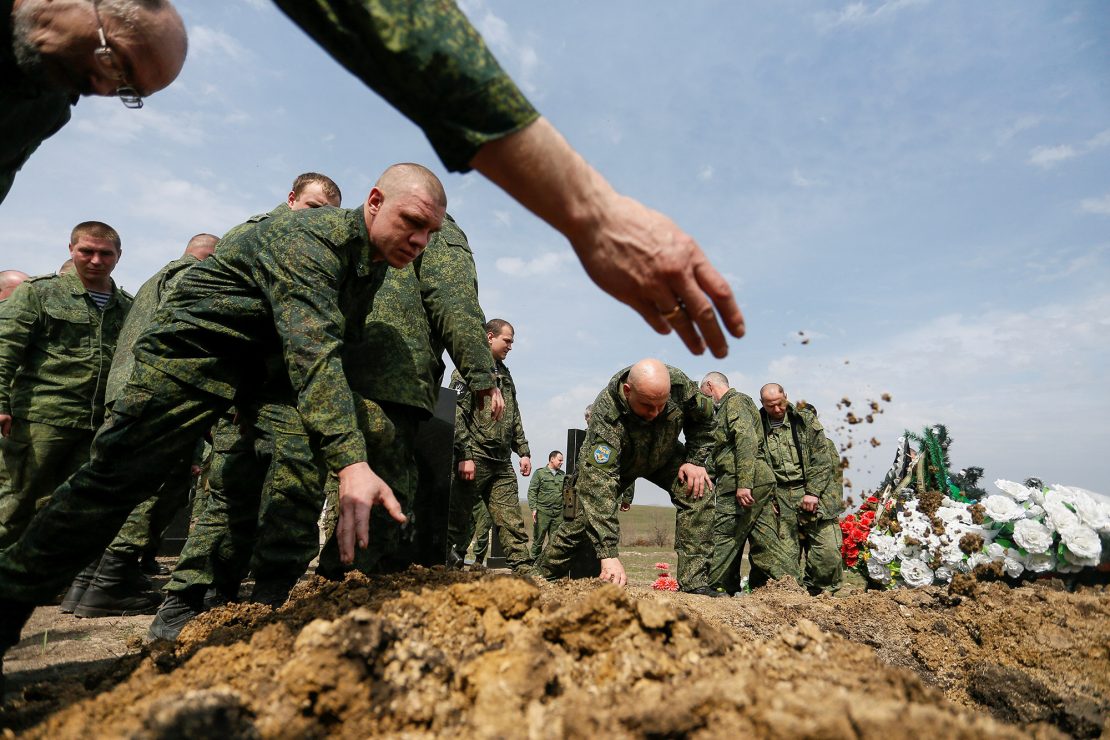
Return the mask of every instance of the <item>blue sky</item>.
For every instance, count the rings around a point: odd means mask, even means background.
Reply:
[[[190,29],[191,54],[180,80],[135,112],[110,99],[82,99],[70,124],[29,161],[0,210],[0,266],[49,273],[65,259],[68,231],[77,221],[99,218],[116,226],[125,242],[117,282],[133,291],[199,231],[221,232],[282,200],[296,173],[325,171],[343,187],[347,207],[362,200],[379,171],[394,161],[422,161],[443,175],[453,213],[468,234],[476,255],[484,309],[517,325],[517,345],[509,358],[537,465],[555,448],[614,371],[644,356],[657,356],[695,378],[718,368],[750,395],[769,380],[816,404],[835,440],[853,440],[851,479],[856,491],[879,482],[901,430],[944,421],[955,439],[953,463],[985,466],[987,479],[1029,476],[1110,493],[1110,394],[1104,372],[1110,357],[1110,6],[1100,2],[697,2],[522,2],[469,0],[461,5],[539,109],[621,190],[669,214],[695,236],[738,293],[750,330],[723,361],[689,355],[675,337],[658,337],[636,315],[591,286],[563,238],[477,175],[447,175],[418,130],[334,63],[267,1],[178,3]],[[874,422],[843,429],[836,401],[850,397],[854,409],[885,392],[894,398]],[[666,496],[648,484],[638,491],[638,502],[661,503]]]

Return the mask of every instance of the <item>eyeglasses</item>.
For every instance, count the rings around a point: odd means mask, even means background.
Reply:
[[[108,43],[98,11],[97,0],[93,0],[92,4],[98,27],[100,47],[94,50],[94,57],[103,72],[109,75],[119,83],[115,91],[116,95],[127,109],[140,109],[144,105],[141,94],[127,81],[116,55]]]

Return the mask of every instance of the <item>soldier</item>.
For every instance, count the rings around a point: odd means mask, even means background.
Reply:
[[[0,553],[0,649],[13,645],[34,607],[66,583],[107,544],[136,503],[145,497],[150,474],[165,472],[236,398],[247,402],[256,385],[247,381],[260,378],[270,390],[282,379],[327,467],[339,475],[339,546],[342,559],[352,561],[356,546],[367,546],[370,509],[380,503],[400,521],[405,519],[390,489],[366,464],[366,446],[356,414],[356,401],[344,375],[341,354],[346,337],[359,332],[386,265],[402,267],[419,255],[442,223],[447,200],[438,178],[419,165],[394,165],[383,174],[359,209],[324,208],[290,212],[223,239],[217,255],[188,270],[157,311],[151,326],[135,344],[135,368],[108,421],[95,438],[91,460],[62,485],[15,545]]]
[[[563,486],[565,479],[565,473],[562,469],[564,455],[558,450],[549,453],[549,463],[534,474],[528,490],[528,504],[532,513],[533,525],[533,536],[531,554],[533,560],[537,560],[545,542],[550,542],[562,521],[563,505]]]
[[[0,301],[6,300],[19,285],[29,279],[30,275],[18,270],[5,270],[0,273]]]
[[[816,510],[800,512],[799,517],[802,555],[805,563],[803,582],[812,595],[817,595],[823,592],[834,593],[840,588],[842,579],[842,534],[839,524],[839,518],[843,509],[843,472],[835,443],[826,437],[824,441],[824,452],[829,464],[828,486],[821,492]],[[814,418],[818,413],[808,403],[806,409],[812,410]]]
[[[658,333],[676,331],[690,350],[700,355],[707,344],[718,358],[727,354],[727,343],[716,318],[719,312],[730,334],[743,336],[744,320],[725,279],[713,268],[696,242],[667,217],[618,192],[535,109],[499,65],[463,13],[452,2],[367,4],[366,0],[329,0],[325,2],[274,0],[281,9],[345,67],[423,129],[448,170],[463,172],[476,169],[569,239],[591,279],[612,296],[634,308]],[[112,23],[97,27],[105,53],[64,55],[35,47],[36,35],[17,35],[17,48],[49,58],[51,73],[65,71],[72,58],[98,65],[101,75],[89,80],[85,69],[67,70],[103,95],[114,91],[129,104],[169,83],[150,72],[177,73],[171,58],[157,67],[142,54],[131,57],[137,78],[127,82],[116,65],[120,42]],[[66,122],[71,92],[55,81],[42,110],[29,111],[21,93],[28,80],[14,69],[13,93],[0,86],[0,110],[14,110],[0,129],[0,142],[16,149],[15,157],[3,157],[9,148],[0,148],[0,167],[8,166],[7,182],[36,145]],[[23,8],[85,4],[76,0],[20,0],[14,16]],[[150,46],[168,56],[177,49],[184,57],[184,30],[179,36]],[[58,31],[93,28],[81,10]],[[78,36],[60,49],[89,49],[88,34]],[[41,36],[52,40],[57,34],[41,32]],[[103,40],[106,27],[113,46]],[[0,192],[6,189],[1,168]]]
[[[473,542],[474,564],[478,566],[484,566],[488,554],[493,521],[488,507],[483,499],[479,497],[475,501],[472,513],[472,521],[471,530],[468,536],[463,539]]]
[[[715,445],[712,463],[716,496],[713,535],[713,553],[710,565],[710,586],[720,591],[734,593],[740,590],[741,565],[745,544],[752,546],[749,557],[752,562],[763,562],[764,555],[750,534],[774,486],[774,477],[761,449],[760,417],[756,403],[748,396],[730,387],[726,376],[718,372],[709,372],[703,380],[699,390],[715,401]]]
[[[0,203],[6,197],[16,173],[41,142],[61,129],[69,120],[79,95],[118,96],[127,108],[142,108],[142,98],[167,87],[178,75],[186,56],[186,32],[180,17],[169,2],[158,0],[138,3],[121,0],[16,0],[5,3],[7,15],[0,23],[0,48],[5,49],[0,65],[0,109],[5,113],[0,129]]]
[[[534,573],[547,579],[567,574],[574,549],[588,538],[601,561],[600,579],[622,585],[628,580],[618,552],[620,534],[617,510],[622,501],[631,502],[630,488],[637,478],[644,478],[667,490],[677,510],[675,540],[678,562],[677,575],[683,591],[715,597],[719,594],[707,585],[713,521],[712,484],[704,466],[713,446],[713,406],[682,371],[654,359],[645,359],[615,374],[593,403],[586,438],[579,454],[580,464],[571,483],[578,501],[573,522],[565,522],[536,562]],[[679,442],[679,433],[685,434],[685,446]]]
[[[259,518],[273,495],[306,496],[315,510],[307,519],[278,521],[278,539],[269,552],[270,560],[299,559],[306,550],[310,561],[319,551],[319,539],[316,524],[322,499],[324,468],[310,444],[308,433],[294,403],[263,388],[256,395],[267,400],[223,415],[213,429],[213,451],[207,470],[208,489],[194,505],[195,522],[166,586],[167,597],[151,627],[153,636],[172,640],[188,620],[207,606],[236,599],[255,545]],[[296,177],[285,200],[267,213],[258,214],[230,230],[224,239],[233,237],[287,213],[341,204],[342,192],[329,176],[309,171]],[[170,613],[177,615],[170,624]]]
[[[179,509],[186,504],[192,484],[193,453],[175,463],[162,478],[162,485],[150,488],[156,493],[134,509],[116,537],[102,556],[78,575],[60,605],[60,611],[82,617],[122,616],[148,613],[162,601],[140,569],[140,559],[146,551],[156,547],[161,535]],[[191,237],[182,256],[166,265],[141,286],[120,331],[106,384],[105,404],[109,412],[126,384],[135,363],[133,348],[139,336],[149,325],[162,299],[190,267],[211,256],[219,238],[213,235],[201,233]]]
[[[104,416],[105,384],[117,338],[133,299],[117,287],[110,277],[122,253],[119,234],[109,225],[91,220],[77,225],[71,232],[69,248],[77,272],[73,275],[35,277],[22,284],[0,307],[0,430],[6,439],[3,448],[9,481],[0,495],[0,548],[17,541],[36,510],[43,507],[57,486],[88,459],[91,441]]]
[[[515,330],[506,320],[495,318],[485,323],[486,337],[495,363],[493,371],[505,404],[504,415],[498,420],[493,418],[490,411],[476,407],[466,382],[457,370],[451,375],[451,386],[459,393],[455,425],[454,457],[457,468],[451,492],[448,539],[449,564],[460,565],[468,543],[475,500],[483,500],[498,531],[508,566],[517,571],[530,565],[527,544],[528,539],[521,514],[517,478],[512,468],[511,455],[514,451],[519,457],[520,473],[527,477],[531,472],[530,450],[524,433],[513,380],[504,362],[515,341]]]
[[[828,487],[828,477],[831,473],[822,426],[811,412],[796,409],[789,401],[781,385],[769,382],[761,388],[760,431],[767,460],[771,467],[775,481],[774,490],[759,515],[752,530],[753,551],[757,549],[765,554],[758,562],[753,559],[750,583],[753,588],[763,585],[769,580],[790,576],[801,583],[799,532],[799,511],[815,513],[821,495]]]

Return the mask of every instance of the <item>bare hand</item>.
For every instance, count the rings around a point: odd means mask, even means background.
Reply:
[[[804,494],[801,504],[801,509],[807,512],[815,513],[817,510],[819,498],[811,494]]]
[[[492,420],[500,420],[503,415],[505,406],[504,398],[499,388],[494,387],[487,389],[478,391],[474,391],[475,398],[478,402],[478,407],[480,411],[485,410],[488,403]]]
[[[0,414],[0,436],[9,437],[12,420],[12,416],[7,414]]]
[[[532,466],[531,462],[530,457],[526,456],[520,458],[520,464],[519,462],[520,471],[523,476],[528,477],[532,471]]]
[[[600,560],[601,568],[599,579],[604,582],[610,582],[616,585],[623,586],[627,584],[627,578],[624,567],[619,558],[604,558]]]
[[[678,475],[679,480],[686,485],[687,490],[693,499],[700,499],[708,492],[713,490],[713,485],[705,468],[691,463],[685,463],[679,468]]]
[[[476,467],[473,460],[463,460],[458,465],[458,474],[461,480],[472,481],[475,479]]]
[[[750,489],[737,489],[736,494],[737,501],[742,507],[749,508],[754,505],[754,497]]]
[[[382,505],[396,522],[405,523],[407,519],[388,485],[363,462],[350,465],[339,471],[339,518],[337,526],[338,540],[341,562],[348,565],[354,561],[356,543],[359,548],[364,549],[369,545],[369,524],[371,508],[376,505]]]

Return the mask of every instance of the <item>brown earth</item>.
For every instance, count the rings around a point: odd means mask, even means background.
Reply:
[[[1052,580],[1012,589],[1003,583],[965,584],[963,597],[935,588],[891,592],[853,591],[839,597],[811,597],[790,581],[738,598],[714,599],[585,581],[536,584],[509,576],[416,569],[397,576],[332,583],[315,578],[298,586],[293,599],[277,612],[257,605],[231,605],[206,614],[187,627],[176,644],[158,643],[143,649],[136,638],[117,637],[121,659],[80,664],[47,676],[9,659],[9,691],[0,724],[29,737],[360,737],[375,735],[490,737],[943,737],[1096,737],[1103,731],[1110,708],[1110,596],[1102,586],[1070,594]],[[11,657],[35,648],[35,632]]]

